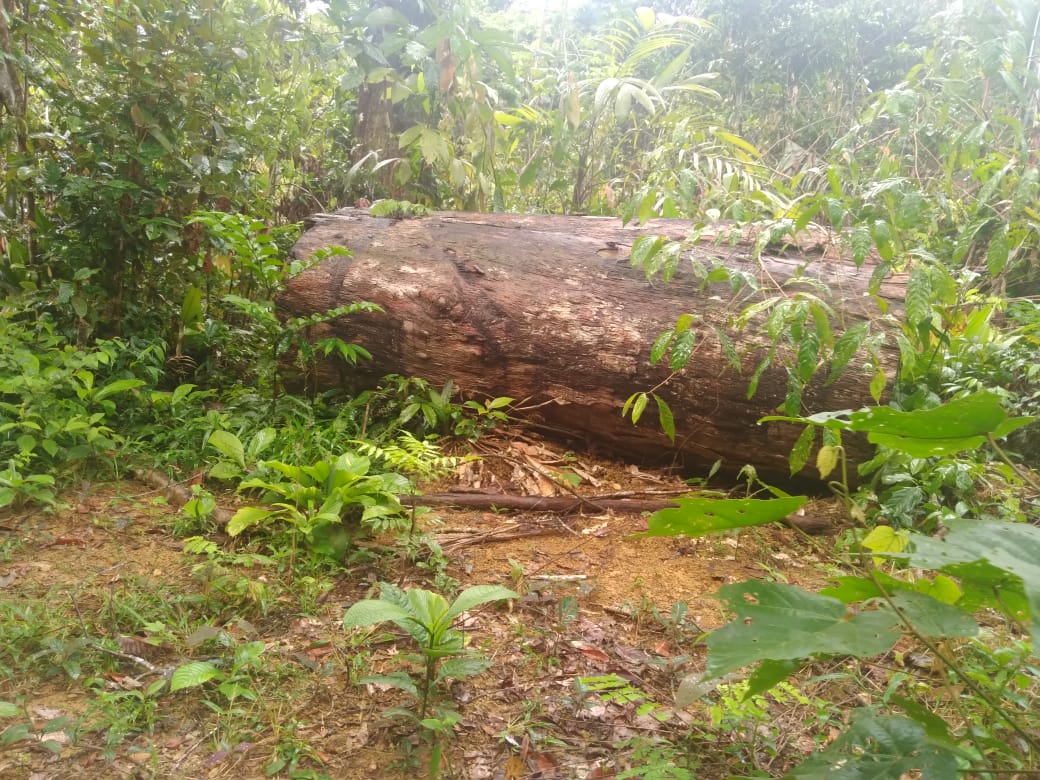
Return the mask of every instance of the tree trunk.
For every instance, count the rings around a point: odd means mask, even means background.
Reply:
[[[333,256],[294,279],[278,302],[282,316],[308,315],[361,299],[379,304],[386,312],[354,316],[313,328],[312,338],[335,336],[367,347],[375,359],[348,373],[353,384],[391,373],[423,377],[439,386],[451,378],[466,398],[512,396],[533,410],[529,415],[544,426],[639,461],[678,461],[695,470],[721,459],[727,472],[752,463],[765,478],[783,479],[789,476],[787,457],[801,429],[793,425],[756,423],[783,405],[787,383],[786,368],[767,368],[752,399],[747,399],[748,379],[769,345],[754,327],[734,332],[731,320],[747,302],[768,293],[733,292],[729,285],[701,284],[686,264],[671,283],[649,280],[628,262],[633,239],[643,234],[685,239],[693,223],[660,219],[639,227],[625,227],[615,218],[444,213],[409,219],[375,218],[353,209],[331,215],[319,215],[294,248],[294,256],[307,259],[315,250],[336,245],[347,247],[354,257]],[[773,295],[805,290],[821,296],[837,313],[837,332],[877,314],[876,302],[865,293],[873,267],[842,261],[834,236],[819,230],[780,250],[767,249],[753,260],[754,235],[724,226],[684,254],[709,266],[715,262],[750,273]],[[670,377],[666,359],[650,366],[650,344],[683,313],[696,314],[697,345],[686,369],[656,390],[675,413],[676,440],[673,445],[661,430],[653,403],[636,427],[620,413],[629,395],[654,388]],[[826,386],[827,365],[804,390],[804,414],[869,405],[869,372],[855,358],[838,381]],[[323,361],[314,370],[318,387],[347,382],[347,368]],[[727,362],[717,331],[728,333],[744,363],[739,373]],[[902,287],[892,280],[880,292],[891,308],[900,306]],[[845,441],[851,458],[862,459],[869,451],[863,442]],[[882,350],[882,366],[890,372],[898,360],[894,350]]]

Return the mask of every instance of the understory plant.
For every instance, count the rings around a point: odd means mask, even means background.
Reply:
[[[817,595],[791,585],[760,581],[729,584],[717,595],[736,620],[709,634],[707,667],[700,681],[716,681],[747,667],[755,667],[748,678],[746,697],[766,692],[813,661],[833,657],[873,658],[890,653],[900,641],[927,653],[946,685],[971,693],[947,716],[928,695],[894,677],[884,702],[855,710],[848,730],[788,776],[811,779],[823,772],[853,772],[856,777],[878,772],[892,778],[914,770],[930,777],[953,777],[961,773],[1033,769],[1040,759],[1035,709],[1026,703],[1040,697],[1040,667],[1029,661],[1040,635],[1040,530],[1028,523],[950,515],[943,518],[943,536],[937,539],[921,531],[880,526],[858,539],[858,570]],[[905,412],[881,406],[857,412],[778,419],[829,428],[839,433],[839,442],[821,449],[816,462],[826,476],[841,460],[840,432],[864,431],[872,443],[915,457],[939,457],[996,445],[996,439],[1033,422],[1033,418],[1008,416],[995,393],[982,391],[928,410]],[[680,499],[678,508],[659,511],[649,519],[649,534],[693,536],[775,520],[779,512],[806,500],[800,496],[788,507],[789,499],[747,500],[735,508],[731,499],[713,509],[711,499]],[[974,617],[981,609],[1001,619],[995,627]],[[974,660],[964,660],[964,648],[975,648]],[[848,483],[841,483],[841,492],[848,497]]]
[[[260,528],[269,533],[287,532],[289,539],[288,566],[292,570],[298,547],[301,543],[313,554],[333,560],[341,559],[352,545],[355,536],[373,530],[391,530],[404,527],[404,511],[397,494],[408,491],[410,481],[395,472],[372,472],[370,458],[351,452],[346,452],[333,460],[321,460],[301,466],[278,461],[262,461],[257,465],[262,475],[243,480],[238,487],[240,491],[256,491],[263,503],[240,508],[228,523],[227,532],[234,537],[247,530]]]
[[[418,653],[398,656],[402,662],[416,664],[421,671],[416,675],[404,669],[388,674],[366,676],[358,682],[391,686],[403,691],[417,701],[418,708],[394,707],[383,712],[384,717],[402,716],[416,723],[430,739],[429,775],[432,779],[440,776],[444,745],[460,718],[446,694],[446,682],[452,679],[459,680],[479,674],[490,666],[490,661],[466,647],[467,634],[453,627],[455,620],[465,612],[486,603],[519,598],[519,594],[502,586],[484,585],[470,587],[461,593],[450,603],[440,594],[418,588],[404,590],[388,583],[381,583],[379,599],[368,599],[354,603],[343,617],[343,625],[347,630],[391,622],[406,632],[416,642]]]

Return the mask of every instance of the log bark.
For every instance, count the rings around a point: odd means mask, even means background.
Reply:
[[[654,220],[640,227],[624,226],[615,218],[445,213],[406,219],[378,218],[350,209],[317,217],[292,252],[302,260],[334,244],[351,250],[353,257],[332,256],[294,279],[278,302],[282,316],[308,315],[361,299],[379,304],[385,313],[357,315],[313,328],[312,338],[335,336],[366,346],[375,359],[356,369],[326,361],[315,368],[317,386],[368,382],[389,373],[424,377],[438,386],[451,379],[467,398],[510,396],[522,400],[539,424],[639,462],[678,462],[696,471],[720,459],[730,473],[750,462],[766,479],[788,478],[788,454],[800,431],[796,426],[756,423],[784,403],[786,370],[776,366],[766,371],[753,398],[746,398],[749,376],[769,345],[750,330],[735,334],[729,324],[747,294],[717,284],[704,286],[690,270],[680,270],[673,282],[647,281],[643,272],[630,266],[631,243],[639,235],[659,235],[682,240],[694,226],[682,220]],[[877,315],[876,301],[866,293],[873,265],[858,267],[842,258],[838,242],[826,231],[812,231],[795,246],[768,248],[754,258],[755,235],[723,226],[687,253],[708,265],[717,262],[756,275],[763,288],[789,295],[803,288],[822,296],[848,326]],[[697,314],[698,346],[686,369],[656,390],[675,411],[676,443],[663,435],[652,407],[636,427],[620,415],[623,404],[632,393],[648,390],[669,378],[666,360],[652,367],[648,355],[655,337],[684,313]],[[815,379],[803,392],[805,414],[870,405],[867,370],[856,362],[831,386]],[[729,332],[743,358],[743,370],[731,368],[713,329]],[[903,297],[900,279],[890,279],[880,293],[896,309]],[[847,441],[852,460],[865,458],[869,449],[861,443]],[[881,356],[887,370],[894,370],[898,357],[892,349]]]

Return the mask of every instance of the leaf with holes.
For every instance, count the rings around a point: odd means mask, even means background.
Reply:
[[[1031,524],[974,520],[951,520],[947,522],[948,532],[942,540],[918,534],[912,535],[913,549],[907,559],[911,566],[943,571],[961,577],[967,595],[972,581],[966,574],[980,571],[977,565],[973,569],[963,566],[969,564],[989,563],[981,572],[991,577],[991,567],[1004,571],[1021,581],[1031,615],[1031,627],[1034,643],[1040,642],[1040,529]]]
[[[802,470],[808,461],[809,456],[813,445],[815,441],[816,427],[808,424],[799,436],[791,450],[789,456],[789,463],[792,476]]]
[[[850,417],[850,430],[866,432],[871,443],[881,444],[917,457],[948,454],[981,446],[991,434],[997,439],[1034,421],[1029,417],[1009,418],[1002,406],[1000,398],[994,391],[984,390],[930,409],[905,412],[887,407],[878,407],[854,412]]]
[[[719,531],[765,524],[781,520],[800,509],[808,500],[804,495],[770,499],[722,499],[690,498],[673,500],[679,507],[660,510],[649,517],[647,532],[635,536],[670,536],[681,535],[696,537]]]
[[[929,736],[924,725],[904,717],[880,715],[866,708],[853,711],[851,726],[824,750],[811,757],[786,776],[792,780],[829,780],[833,778],[847,778],[851,780],[866,780],[874,778],[897,778],[911,776],[926,778],[954,778],[960,776],[956,747]]]
[[[887,652],[899,638],[899,619],[890,611],[874,610],[855,613],[839,600],[810,593],[794,586],[768,582],[753,581],[723,586],[716,595],[736,616],[735,620],[710,634],[707,641],[709,652],[705,677],[714,678],[758,662],[768,660],[778,661],[836,655],[867,657]]]

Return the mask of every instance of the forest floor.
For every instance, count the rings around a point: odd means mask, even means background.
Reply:
[[[0,516],[0,701],[17,703],[23,716],[0,721],[0,778],[249,778],[256,777],[407,778],[428,776],[431,753],[427,730],[382,711],[415,704],[398,691],[356,680],[401,669],[410,641],[398,630],[344,631],[342,614],[381,580],[432,588],[423,570],[399,554],[381,555],[331,576],[282,581],[273,568],[241,567],[187,553],[174,531],[179,512],[148,486],[128,481],[83,487],[66,495],[59,512]],[[683,678],[704,671],[704,633],[727,620],[713,594],[723,584],[761,577],[817,589],[834,573],[823,562],[834,539],[774,525],[706,538],[630,538],[647,527],[641,515],[560,515],[436,509],[437,523],[426,526],[440,541],[459,589],[478,584],[500,584],[524,594],[517,602],[486,605],[463,616],[459,626],[491,664],[487,670],[445,689],[442,700],[462,717],[444,742],[441,776],[473,779],[657,777],[723,777],[731,774],[780,773],[828,739],[847,694],[825,681],[743,703],[728,682],[680,708],[673,697]],[[658,498],[685,488],[678,476],[567,453],[548,444],[503,442],[499,467],[491,457],[462,471],[464,486],[545,494],[539,475],[565,466],[584,475],[578,491],[586,495],[626,491]],[[236,687],[232,700],[212,682],[174,692],[148,688],[188,661],[230,657],[228,647],[262,642],[259,663],[224,670]],[[837,520],[841,507],[820,499],[808,511]]]

